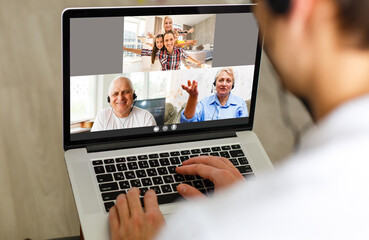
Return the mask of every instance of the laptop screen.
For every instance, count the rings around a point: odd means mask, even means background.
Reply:
[[[259,31],[249,5],[229,6],[180,6],[164,7],[67,9],[63,14],[63,92],[64,140],[65,148],[76,145],[150,137],[211,131],[222,131],[252,128],[260,60]]]

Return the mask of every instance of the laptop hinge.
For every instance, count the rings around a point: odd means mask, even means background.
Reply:
[[[237,136],[235,131],[229,131],[225,132],[212,132],[204,134],[205,133],[199,134],[167,136],[159,138],[157,137],[148,138],[137,140],[128,140],[124,141],[124,140],[117,142],[104,144],[94,145],[87,146],[86,148],[89,153],[93,152],[106,151],[131,148],[151,146],[157,145],[177,143],[186,142],[206,140],[222,138],[228,138]]]

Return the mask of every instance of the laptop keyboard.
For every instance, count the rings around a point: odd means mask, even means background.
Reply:
[[[102,199],[104,202],[106,213],[113,206],[118,194],[125,193],[132,187],[138,187],[141,191],[141,201],[146,191],[153,189],[157,194],[159,204],[170,203],[181,197],[176,190],[177,185],[181,183],[185,183],[193,186],[206,195],[212,194],[214,190],[214,186],[212,182],[199,176],[187,175],[181,175],[175,172],[176,166],[181,166],[182,162],[196,156],[204,156],[208,155],[225,157],[229,159],[245,178],[254,178],[253,172],[239,143],[234,145],[216,146],[198,149],[191,149],[178,151],[129,156],[119,156],[106,159],[93,159],[92,163],[101,194]]]

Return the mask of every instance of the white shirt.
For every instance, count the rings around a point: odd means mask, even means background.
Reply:
[[[148,111],[134,106],[132,110],[129,115],[125,118],[118,118],[114,113],[112,108],[106,108],[100,111],[95,120],[91,131],[98,131],[118,129],[128,128],[132,128],[148,126],[155,126],[156,122],[152,114]]]
[[[369,95],[342,105],[324,119],[313,129],[304,136],[299,150],[292,156],[276,171],[266,176],[259,177],[253,182],[243,182],[217,194],[209,200],[196,200],[186,204],[175,214],[170,219],[157,239],[209,239],[213,240],[222,239],[281,239],[285,240],[324,239],[369,239]]]

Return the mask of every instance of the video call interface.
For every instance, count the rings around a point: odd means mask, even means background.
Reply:
[[[71,138],[82,139],[100,132],[123,133],[159,132],[190,128],[210,123],[220,125],[225,119],[248,119],[250,112],[250,105],[253,83],[258,33],[256,21],[251,13],[240,13],[236,14],[205,14],[187,15],[72,18],[70,24],[70,128]]]

